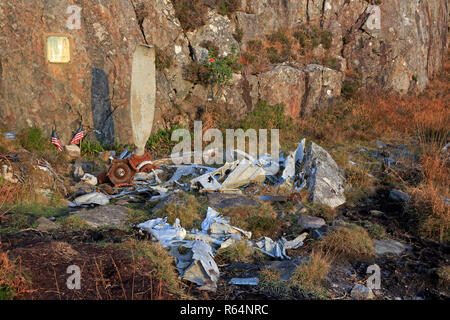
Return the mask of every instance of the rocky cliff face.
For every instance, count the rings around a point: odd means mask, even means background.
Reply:
[[[367,87],[374,86],[401,93],[420,92],[441,66],[447,49],[448,5],[445,0],[393,0],[387,1],[347,0],[201,0],[193,2],[184,0],[132,0],[108,1],[76,0],[64,2],[56,0],[19,0],[0,2],[0,118],[2,126],[14,130],[27,126],[37,125],[48,133],[55,124],[64,143],[81,122],[102,143],[111,143],[115,138],[122,142],[130,142],[129,97],[132,56],[137,43],[145,43],[157,46],[157,104],[155,128],[188,122],[196,118],[208,103],[209,88],[203,81],[186,76],[186,71],[202,64],[210,49],[215,48],[217,57],[228,56],[234,47],[241,56],[242,69],[232,76],[231,85],[223,87],[215,97],[217,103],[222,104],[239,118],[253,109],[260,98],[273,104],[284,103],[286,112],[294,117],[307,116],[339,96],[346,80]],[[73,55],[71,64],[48,64],[45,55],[45,34],[65,33],[72,38]],[[80,30],[67,29],[68,5],[76,5],[82,8]]]

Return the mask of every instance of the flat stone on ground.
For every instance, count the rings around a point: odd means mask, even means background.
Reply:
[[[399,255],[405,251],[407,250],[411,250],[411,247],[394,240],[389,239],[385,239],[383,240],[374,240],[374,245],[376,254],[379,255],[392,254]]]
[[[252,206],[258,206],[261,204],[255,200],[245,196],[228,194],[218,193],[210,193],[207,195],[210,206],[217,210],[221,210],[227,208],[233,207]]]
[[[323,218],[306,215],[301,215],[298,221],[301,226],[306,229],[317,229],[327,224]]]
[[[266,264],[266,265],[262,268],[266,270],[279,271],[280,273],[280,279],[283,280],[288,280],[293,276],[296,269],[299,266],[305,262],[310,258],[307,257],[303,258],[299,257],[295,257],[297,258],[295,258],[291,260],[273,261],[272,261]]]
[[[390,191],[389,196],[390,200],[391,200],[399,202],[406,202],[410,200],[410,196],[407,194],[401,191],[394,189]]]
[[[109,205],[105,206],[97,207],[90,210],[84,209],[75,214],[85,221],[89,225],[93,227],[118,227],[122,226],[126,223],[128,216],[128,212],[126,208],[122,206],[114,205]]]
[[[36,222],[37,224],[36,229],[40,231],[44,231],[45,232],[55,230],[59,228],[59,225],[55,223],[44,217],[40,217]]]

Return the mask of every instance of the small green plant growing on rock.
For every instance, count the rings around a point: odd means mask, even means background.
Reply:
[[[82,155],[94,155],[98,153],[103,152],[105,151],[104,147],[98,141],[92,142],[94,141],[82,141],[80,145]]]
[[[150,136],[146,144],[147,148],[158,155],[166,155],[170,153],[172,149],[176,142],[171,141],[171,137],[174,130],[179,129],[184,127],[177,125],[168,129],[158,129],[158,131]]]
[[[19,135],[19,139],[22,147],[32,152],[43,152],[47,150],[51,149],[52,146],[49,138],[45,138],[40,128],[34,127],[30,127],[32,128],[27,128],[22,131]]]
[[[235,33],[233,35],[236,40],[236,41],[240,43],[242,41],[243,35],[243,29],[238,26],[235,29]]]
[[[237,54],[237,50],[235,46],[233,46],[230,54],[225,57],[220,58],[216,57],[216,53],[214,51],[210,50],[207,57],[207,62],[203,65],[209,70],[208,79],[211,85],[212,97],[214,100],[214,86],[219,86],[218,91],[225,85],[231,85],[231,81],[233,73],[239,71],[242,67],[239,63],[239,55]]]
[[[326,30],[322,30],[319,28],[314,26],[310,28],[303,27],[298,30],[294,32],[294,36],[299,42],[302,47],[308,50],[313,49],[317,47],[321,44],[327,50],[331,48],[332,40],[332,33]]]
[[[280,54],[276,48],[272,47],[267,47],[269,48],[266,48],[267,55],[271,63],[279,63],[283,60]]]
[[[218,13],[225,16],[229,16],[237,10],[240,4],[240,0],[217,0],[217,9]]]

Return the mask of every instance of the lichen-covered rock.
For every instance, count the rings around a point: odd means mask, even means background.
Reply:
[[[306,90],[305,74],[302,70],[286,65],[280,65],[267,72],[261,74],[259,82],[260,86],[260,90],[259,90],[261,99],[265,100],[271,104],[284,104],[285,110],[288,114],[295,118],[299,117],[302,108],[302,104]]]
[[[303,166],[303,171],[305,172],[306,184],[310,193],[311,199],[312,202],[325,204],[333,208],[345,203],[344,186],[344,178],[340,169],[329,153],[324,150],[323,148],[312,142],[305,155],[305,163]]]
[[[44,217],[40,217],[36,222],[36,229],[40,231],[47,232],[58,229],[59,227],[59,225],[48,219]]]
[[[277,65],[271,70],[261,74],[259,80],[259,87],[260,98],[267,101],[272,104],[284,104],[286,113],[295,118],[305,115],[309,116],[321,106],[324,106],[340,95],[343,77],[343,73],[323,66],[312,64],[304,66],[300,65],[295,66],[289,65]]]
[[[323,218],[306,215],[300,215],[299,219],[298,221],[301,226],[306,229],[318,229],[327,224]]]
[[[311,2],[310,12],[312,10],[313,2],[318,2],[315,6],[317,9],[315,15],[309,15],[310,19],[312,17],[319,19],[321,10],[319,7],[322,1],[294,0],[289,1],[281,0],[241,0],[242,11],[236,14],[238,25],[244,29],[244,36],[243,40],[258,38],[269,34],[282,28],[292,28],[308,22],[308,3]],[[246,32],[248,28],[250,37],[247,37]]]
[[[361,284],[356,284],[351,291],[351,297],[356,300],[367,300],[374,299],[375,296],[374,295],[371,289]]]
[[[315,64],[310,64],[305,67],[306,81],[307,84],[306,89],[306,94],[302,111],[302,115],[310,116],[319,108],[329,104],[335,98],[339,96],[341,92],[343,77],[344,79],[344,74],[341,72]]]
[[[125,225],[127,221],[128,217],[128,212],[126,208],[121,206],[115,205],[110,205],[108,206],[100,207],[90,210],[83,209],[75,214],[77,216],[87,223],[88,225],[96,228],[99,227],[120,227]]]
[[[70,157],[75,158],[77,158],[81,157],[81,150],[79,146],[72,144],[64,146],[64,150],[68,153]]]
[[[230,54],[233,47],[237,50],[239,49],[239,45],[233,36],[234,28],[229,18],[221,15],[211,10],[208,14],[207,24],[194,31],[186,33],[192,47],[205,47],[205,43],[211,42],[217,47],[219,51],[217,54],[222,57]]]
[[[233,113],[237,119],[242,119],[248,112],[252,111],[259,98],[258,94],[259,92],[259,82],[257,77],[253,75],[249,75],[245,73],[240,74],[233,74],[231,81],[231,85],[223,88],[217,99],[220,102],[228,104],[231,108]]]
[[[167,0],[158,0],[154,1],[140,0],[136,0],[135,8],[142,20],[142,30],[146,42],[156,47],[157,59],[156,63],[157,71],[156,79],[157,87],[154,127],[157,128],[164,127],[175,115],[178,110],[174,108],[174,104],[180,104],[192,90],[193,84],[183,78],[184,69],[191,61],[189,45],[189,41],[181,26],[177,18],[171,1]]]
[[[442,65],[447,47],[448,8],[444,0],[406,1],[395,0],[391,1],[384,1],[380,6],[380,29],[370,28],[367,24],[367,19],[363,19],[363,23],[358,30],[347,36],[347,42],[344,46],[343,51],[350,69],[357,70],[362,77],[362,82],[366,85],[376,85],[386,89],[392,89],[402,94],[412,91],[420,91],[424,90],[429,81]],[[366,11],[360,11],[363,15]]]

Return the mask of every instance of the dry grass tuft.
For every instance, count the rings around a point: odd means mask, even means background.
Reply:
[[[278,217],[272,206],[268,204],[263,204],[260,206],[246,206],[229,208],[222,210],[222,215],[231,217],[231,225],[236,226],[242,229],[252,232],[252,238],[257,239],[260,237],[265,236],[276,238],[282,226],[281,220]]]
[[[374,254],[374,248],[372,240],[367,232],[363,227],[352,224],[347,227],[341,228],[330,233],[321,240],[315,244],[316,249],[319,249],[337,259],[360,260],[368,260],[372,258]]]
[[[132,240],[120,245],[125,249],[130,252],[130,254],[138,259],[144,259],[146,263],[150,263],[150,266],[146,265],[148,268],[148,272],[151,277],[155,277],[162,282],[162,286],[167,288],[170,293],[183,297],[185,296],[182,283],[178,278],[178,273],[176,270],[173,257],[170,256],[167,250],[162,247],[159,243],[154,243],[146,241],[140,241]]]
[[[247,245],[245,241],[241,241],[236,244],[229,247],[223,249],[219,249],[216,253],[216,258],[225,262],[230,262],[237,261],[247,263],[251,263],[256,259],[263,258],[261,252],[252,248]]]
[[[439,279],[439,284],[444,288],[446,288],[446,290],[449,290],[450,286],[450,266],[446,265],[448,266],[444,266],[438,269],[437,272]]]
[[[180,202],[175,203],[168,203],[156,210],[154,215],[157,217],[168,217],[167,221],[171,224],[175,223],[176,219],[180,219],[180,223],[185,229],[189,230],[193,228],[200,228],[205,215],[206,210],[194,195],[182,193],[178,194],[180,198]]]
[[[8,300],[12,299],[16,296],[30,291],[29,285],[29,281],[25,278],[22,272],[15,262],[10,260],[8,257],[7,252],[3,252],[1,248],[1,242],[0,245],[0,300]]]
[[[294,274],[291,279],[287,280],[280,279],[280,272],[273,270],[265,270],[260,272],[260,287],[261,291],[274,297],[284,299],[292,299],[301,296],[305,297],[306,296],[315,299],[325,299],[329,297],[329,295],[324,285],[326,278],[332,262],[329,255],[325,254],[318,250],[311,252],[309,261],[297,267]]]
[[[298,267],[291,281],[297,284],[297,286],[308,292],[313,293],[320,296],[324,294],[324,290],[323,286],[326,277],[331,266],[332,261],[329,255],[325,254],[322,252],[317,250],[312,252],[310,256],[310,260],[306,263]]]
[[[416,188],[411,189],[411,200],[408,204],[407,211],[415,218],[418,230],[421,236],[432,239],[438,240],[441,242],[445,242],[450,240],[450,213],[449,206],[445,204],[443,197],[437,188],[429,184],[424,184]]]

